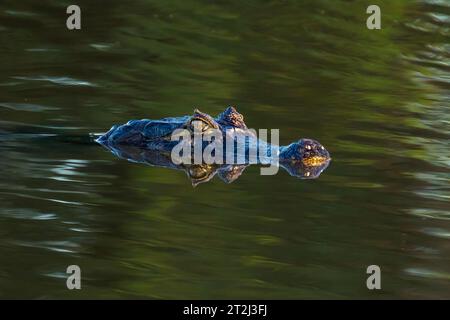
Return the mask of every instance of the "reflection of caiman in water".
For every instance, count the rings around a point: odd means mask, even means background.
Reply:
[[[172,135],[176,129],[186,129],[193,135],[195,131],[199,129],[199,123],[201,132],[206,133],[210,130],[219,130],[225,139],[228,135],[244,135],[251,138],[246,140],[244,150],[248,155],[251,148],[258,148],[259,143],[270,147],[269,144],[258,139],[253,131],[249,130],[243,120],[243,116],[236,111],[234,107],[229,107],[216,118],[196,110],[192,116],[187,116],[171,118],[166,118],[159,120],[131,120],[127,124],[113,126],[108,132],[100,136],[96,141],[104,146],[119,157],[131,161],[150,165],[183,170],[187,173],[194,185],[211,180],[216,174],[224,181],[229,183],[237,179],[246,167],[250,164],[248,157],[243,157],[244,161],[227,164],[177,164],[172,161],[171,155],[172,149],[180,142],[171,140]],[[280,166],[287,170],[290,175],[300,178],[307,179],[317,178],[330,162],[329,152],[317,141],[310,139],[301,139],[289,145],[279,147],[278,161]],[[261,158],[258,153],[257,163],[265,163]],[[224,155],[228,151],[224,150]]]

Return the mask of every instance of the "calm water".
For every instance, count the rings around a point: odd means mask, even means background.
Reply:
[[[424,298],[450,298],[450,44],[450,5],[448,1],[378,1],[382,11],[382,31],[370,31],[365,28],[367,1],[195,1],[191,0],[151,1],[76,1],[82,8],[82,31],[67,31],[65,8],[74,1],[3,1],[0,5],[0,239],[0,298]],[[304,136],[319,140],[332,153],[333,161],[317,180],[298,180],[282,170],[275,176],[260,176],[258,167],[250,167],[231,185],[216,178],[193,189],[184,172],[140,165],[121,160],[89,140],[89,133],[106,131],[113,124],[141,118],[156,118],[190,114],[195,107],[214,115],[234,103],[252,128],[280,128],[282,145]],[[65,283],[67,265],[78,264],[82,270],[82,291],[67,291]],[[382,271],[382,291],[374,292],[366,289],[366,266],[378,264]]]

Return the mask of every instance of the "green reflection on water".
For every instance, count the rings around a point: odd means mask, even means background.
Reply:
[[[38,6],[32,1],[3,1],[0,7],[1,78],[0,125],[1,142],[0,221],[0,297],[65,298],[93,297],[210,298],[448,298],[449,251],[447,234],[450,230],[448,176],[449,160],[449,8],[446,2],[381,1],[383,30],[373,32],[365,28],[367,1],[144,1],[127,2],[112,0],[106,4],[78,0],[83,16],[82,32],[67,32],[64,23],[66,1],[45,0]],[[282,172],[275,176],[260,176],[258,167],[249,167],[235,183],[228,185],[216,180],[193,189],[182,172],[146,167],[115,159],[110,153],[80,137],[135,118],[156,118],[189,114],[195,107],[214,115],[234,103],[252,128],[280,128],[282,145],[306,136],[321,141],[331,153],[334,161],[317,181],[299,181]],[[64,272],[68,264],[79,264],[83,271],[83,290],[76,292],[65,290]],[[382,292],[372,293],[365,288],[366,266],[380,264],[383,274]]]

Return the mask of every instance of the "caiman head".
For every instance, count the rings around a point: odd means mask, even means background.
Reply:
[[[279,156],[280,164],[283,167],[292,175],[298,177],[308,179],[317,178],[323,170],[327,168],[331,159],[329,152],[317,141],[312,139],[304,138],[285,147],[281,147]]]

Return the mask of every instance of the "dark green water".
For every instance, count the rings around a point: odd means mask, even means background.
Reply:
[[[382,12],[382,30],[370,31],[366,27],[368,1],[180,1],[75,1],[82,8],[82,31],[67,31],[65,8],[73,1],[2,1],[0,7],[0,298],[450,298],[450,92],[450,7],[448,1],[378,1]],[[260,176],[258,167],[248,168],[237,181],[228,185],[217,179],[193,188],[183,172],[124,162],[88,140],[88,133],[107,131],[111,125],[141,118],[156,118],[190,114],[195,107],[214,115],[234,103],[252,128],[280,128],[282,145],[303,137],[317,138],[332,153],[333,162],[317,181],[297,180],[281,170],[276,176]],[[68,291],[65,281],[67,265],[78,264],[82,270],[82,291]],[[382,290],[376,292],[366,289],[367,265],[380,265],[382,274]]]

